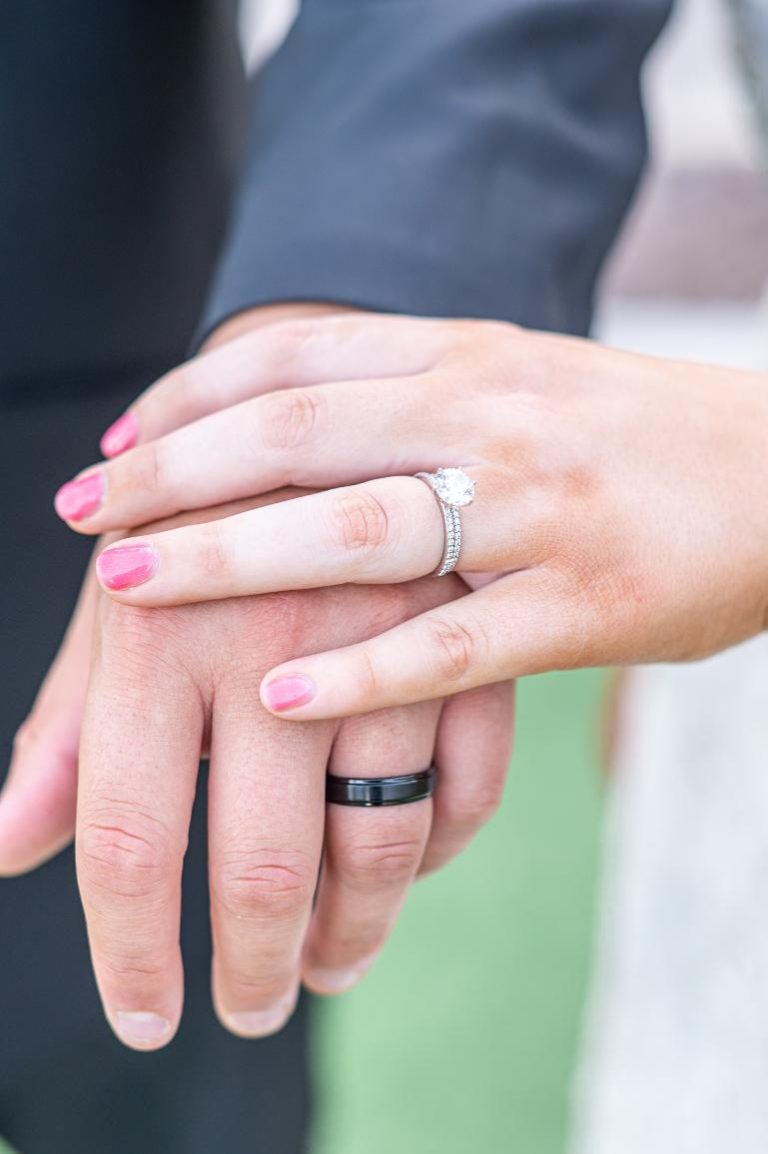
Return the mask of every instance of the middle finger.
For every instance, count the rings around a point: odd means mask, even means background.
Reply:
[[[428,438],[414,437],[401,413],[417,410],[420,394],[414,379],[372,380],[277,392],[245,401],[185,426],[82,473],[56,493],[55,511],[75,529],[89,534],[143,523],[181,512],[263,493],[289,485],[326,486],[399,471],[416,471],[419,461],[429,460],[427,440],[434,440],[436,417],[432,420]]]
[[[219,1018],[233,1033],[252,1038],[279,1031],[294,1010],[299,989],[301,947],[312,906],[322,847],[324,811],[324,781],[334,725],[326,723],[301,726],[294,735],[263,709],[257,696],[258,676],[248,685],[242,676],[230,676],[217,689],[212,727],[209,784],[209,823],[211,912],[214,944],[213,995]]]
[[[172,634],[172,623],[107,604],[92,672],[80,751],[76,843],[78,876],[96,977],[108,1019],[121,1040],[137,1049],[155,1049],[170,1041],[182,1013],[183,979],[179,937],[182,866],[195,788],[204,722],[199,690],[167,644],[159,661],[159,644]]]

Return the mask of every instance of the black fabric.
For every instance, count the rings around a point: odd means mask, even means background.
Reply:
[[[0,41],[0,397],[28,394],[43,374],[54,373],[60,386],[121,363],[142,366],[160,355],[182,356],[208,288],[211,265],[220,250],[248,112],[248,158],[234,219],[201,332],[248,305],[290,298],[341,300],[373,308],[431,314],[495,316],[551,329],[586,330],[595,278],[632,195],[646,150],[638,80],[642,59],[669,11],[671,0],[308,0],[284,46],[250,86],[249,108],[236,44],[235,0],[12,0],[3,5]]]
[[[0,1132],[26,1154],[278,1154],[299,1154],[303,1149],[309,1102],[304,1004],[288,1029],[273,1039],[249,1043],[227,1034],[214,1018],[209,989],[210,948],[205,867],[205,815],[201,796],[196,807],[184,879],[182,940],[187,978],[185,1014],[178,1036],[164,1052],[136,1055],[120,1045],[104,1022],[90,966],[71,853],[65,853],[28,877],[0,880]],[[136,379],[117,388],[104,380],[101,391],[88,400],[19,406],[0,415],[0,485],[3,494],[0,581],[0,756],[7,765],[13,732],[26,713],[55,650],[75,598],[90,543],[68,531],[54,515],[49,501],[56,485],[93,456],[99,433],[147,381]]]
[[[632,197],[646,153],[639,81],[642,60],[670,10],[671,0],[306,0],[285,44],[251,85],[247,162],[235,217],[201,333],[247,305],[292,298],[334,300],[387,311],[435,315],[494,317],[541,328],[584,333],[588,329],[596,276]]]
[[[121,365],[144,367],[158,357],[182,358],[201,309],[226,220],[231,190],[239,164],[244,112],[244,76],[238,49],[235,0],[5,0],[0,10],[0,398],[28,395],[52,375],[60,391],[68,385],[102,387],[105,375]]]

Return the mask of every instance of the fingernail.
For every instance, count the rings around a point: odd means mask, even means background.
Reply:
[[[126,1012],[119,1011],[114,1014],[114,1027],[120,1039],[129,1045],[139,1047],[151,1047],[167,1038],[172,1029],[170,1021],[163,1017],[154,1013],[138,1011]]]
[[[366,969],[339,970],[319,968],[307,971],[306,976],[307,982],[311,988],[332,993],[341,993],[350,989],[359,982],[366,973]]]
[[[111,548],[100,554],[96,562],[96,570],[99,581],[108,589],[118,591],[133,588],[150,580],[157,571],[158,563],[157,551],[151,546],[138,544]]]
[[[295,999],[292,999],[288,1006],[283,1005],[262,1011],[239,1011],[226,1016],[227,1027],[237,1034],[248,1037],[259,1037],[274,1033],[283,1027],[291,1016],[295,1007]]]
[[[315,696],[316,688],[314,683],[309,677],[299,674],[292,674],[275,678],[264,687],[264,700],[268,708],[276,712],[287,711],[307,703]]]
[[[136,444],[138,436],[138,423],[134,414],[129,411],[123,415],[109,427],[101,438],[100,447],[104,456],[108,458],[116,457],[131,448]]]
[[[56,511],[62,519],[70,521],[79,521],[92,514],[101,506],[103,500],[105,488],[105,479],[102,472],[96,472],[67,483],[60,488],[55,497],[54,503]]]

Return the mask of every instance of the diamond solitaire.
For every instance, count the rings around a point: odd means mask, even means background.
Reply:
[[[475,493],[475,483],[461,468],[441,468],[433,475],[432,486],[440,500],[453,507],[463,507],[472,503]]]
[[[461,550],[462,530],[460,508],[471,504],[475,495],[475,483],[461,468],[439,468],[435,474],[417,473],[416,477],[429,485],[435,495],[442,515],[445,532],[445,544],[442,559],[434,573],[438,576],[443,576],[454,570],[458,564]]]

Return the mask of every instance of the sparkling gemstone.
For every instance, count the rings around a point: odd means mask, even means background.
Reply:
[[[475,496],[475,484],[464,471],[458,468],[439,469],[435,475],[434,488],[436,493],[445,503],[455,507],[469,506]]]

